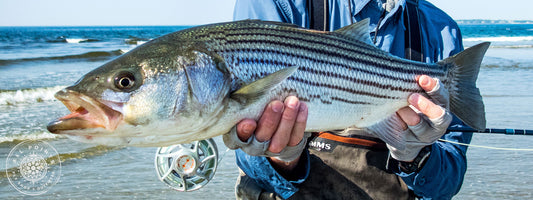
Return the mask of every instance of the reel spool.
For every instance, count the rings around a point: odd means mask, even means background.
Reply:
[[[184,192],[198,190],[207,184],[214,176],[218,163],[218,152],[216,144],[213,139],[206,139],[187,144],[181,144],[158,148],[155,157],[155,166],[157,175],[160,180],[173,189]]]

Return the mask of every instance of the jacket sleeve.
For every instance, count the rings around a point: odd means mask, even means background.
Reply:
[[[264,0],[237,0],[235,5],[234,12],[234,20],[257,19],[268,21],[274,21],[290,23],[305,27],[307,22],[306,0],[272,0],[268,1]]]
[[[402,178],[407,185],[419,196],[424,198],[441,199],[451,199],[454,195],[458,193],[461,187],[467,167],[467,163],[466,156],[467,146],[457,144],[448,142],[437,141],[432,147],[432,150],[430,156],[421,171]],[[453,142],[464,143],[470,143],[473,134],[469,132],[451,132],[444,135],[441,139]],[[462,123],[456,118],[454,116],[453,126],[463,127]]]
[[[259,2],[251,0],[237,0],[235,5],[234,12],[234,20],[254,19],[258,19],[272,21],[284,21],[283,15],[277,7],[275,1],[263,1]]]
[[[283,198],[286,199],[293,195],[294,193],[298,191],[297,187],[294,185],[304,182],[307,177],[308,177],[310,169],[309,157],[309,153],[306,148],[303,152],[297,167],[299,167],[304,173],[299,177],[294,180],[287,180],[274,169],[266,157],[255,156],[251,156],[246,154],[242,150],[238,149],[236,152],[236,161],[239,168],[243,171],[251,178],[262,188],[269,192],[273,192],[279,195]]]

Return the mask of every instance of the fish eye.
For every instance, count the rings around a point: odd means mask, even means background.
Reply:
[[[120,72],[114,79],[114,84],[116,88],[123,90],[125,90],[133,88],[135,85],[135,76],[130,72]]]

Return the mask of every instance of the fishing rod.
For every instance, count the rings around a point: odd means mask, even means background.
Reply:
[[[158,178],[168,186],[173,189],[184,192],[198,190],[207,184],[213,177],[219,163],[224,155],[220,156],[215,142],[212,138],[206,140],[202,140],[187,144],[179,144],[166,147],[161,147],[157,149],[155,160],[155,166]],[[533,135],[533,130],[519,129],[506,129],[488,128],[482,131],[479,131],[469,127],[449,127],[446,132],[470,132],[496,134],[515,135]],[[464,145],[471,145],[469,144],[461,144]],[[455,143],[452,141],[445,141],[450,142]]]
[[[449,127],[446,132],[468,132],[483,133],[496,134],[515,135],[533,135],[533,130],[523,129],[507,129],[489,128],[485,128],[487,129],[481,131],[468,127]]]

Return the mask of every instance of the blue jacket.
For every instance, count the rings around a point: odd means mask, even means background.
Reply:
[[[332,31],[366,18],[370,19],[370,31],[373,39],[377,28],[376,46],[395,55],[403,57],[405,45],[404,38],[403,12],[406,1],[400,0],[387,12],[378,28],[377,24],[383,11],[381,0],[329,0],[330,10],[329,30]],[[467,147],[439,141],[433,145],[430,157],[421,171],[402,178],[405,182],[418,196],[437,199],[450,199],[459,192],[466,170],[466,153]],[[456,23],[445,13],[427,1],[420,0],[419,5],[422,50],[425,57],[426,62],[436,62],[463,50],[461,33]],[[251,19],[257,19],[292,23],[305,27],[309,27],[309,23],[306,0],[277,0],[269,1],[237,0],[234,15],[234,20]],[[276,193],[286,199],[297,191],[297,184],[303,182],[307,176],[303,176],[299,181],[288,181],[276,172],[265,157],[255,157],[247,155],[242,151],[237,150],[236,154],[238,166],[249,176],[258,182],[265,190]],[[442,139],[469,144],[473,133],[453,132],[444,135]],[[455,120],[454,126],[461,126],[461,121]]]

